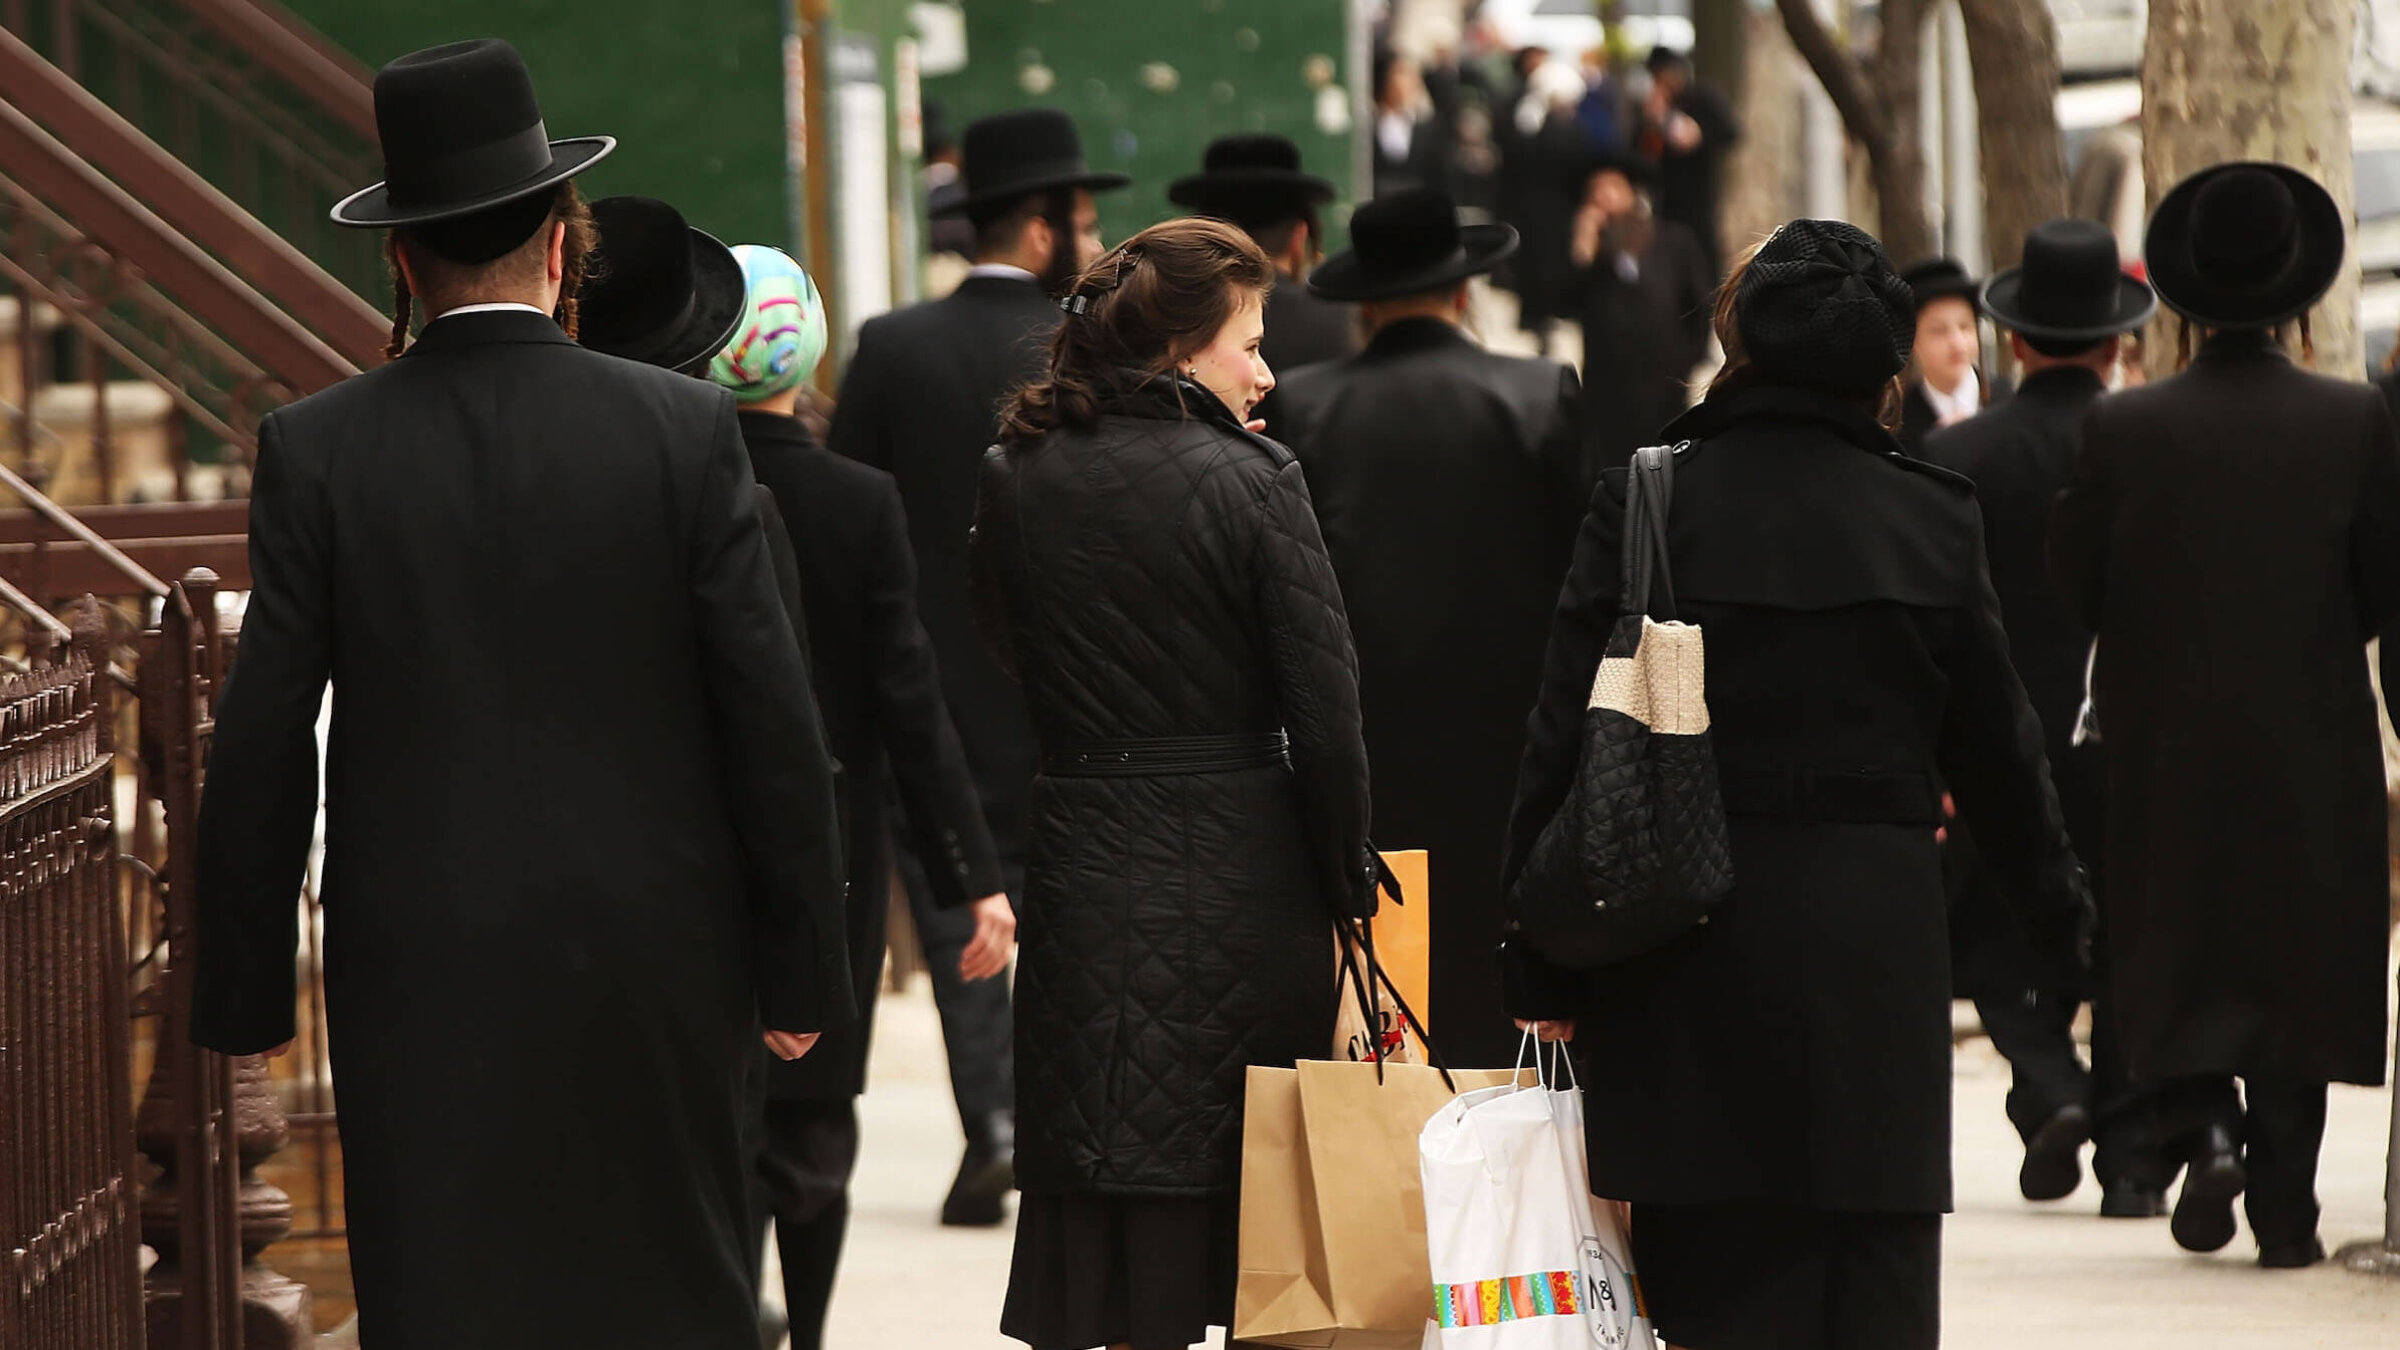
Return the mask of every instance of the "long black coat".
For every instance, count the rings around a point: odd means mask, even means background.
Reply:
[[[1002,890],[1004,884],[966,760],[941,690],[937,661],[916,611],[916,570],[899,495],[889,475],[830,453],[794,417],[745,411],[739,419],[754,471],[778,501],[795,550],[814,689],[832,751],[845,769],[850,903],[847,930],[860,1019],[827,1037],[803,1060],[770,1064],[769,1094],[781,1098],[843,1098],[863,1091],[874,1002],[884,962],[892,822],[888,802],[895,786],[937,904],[951,908]]]
[[[1974,417],[1932,433],[1925,442],[1924,459],[1973,480],[1983,510],[1990,573],[2003,613],[2010,655],[2044,731],[2045,746],[2070,835],[2080,855],[2096,866],[2104,844],[2105,759],[2098,745],[2073,746],[2072,737],[2082,702],[2091,635],[2051,582],[2045,558],[2054,502],[2073,474],[2086,414],[2106,394],[2102,379],[2089,369],[2067,366],[2034,373],[2013,397]],[[1959,925],[1968,981],[2024,967],[2008,955],[2023,940],[1988,888],[1974,883],[1962,896],[1952,921]]]
[[[1355,354],[1362,346],[1356,309],[1354,305],[1322,299],[1309,292],[1302,281],[1278,275],[1266,301],[1260,355],[1277,374]]]
[[[1588,1113],[1592,1186],[1612,1198],[1675,1204],[1775,1204],[1834,1210],[1941,1211],[1950,1203],[1951,999],[1936,782],[1948,783],[1993,866],[2052,951],[2064,955],[2085,902],[2040,749],[2040,729],[2009,661],[1974,501],[1964,480],[1899,456],[1893,440],[1850,406],[1798,391],[1755,389],[1715,395],[1669,432],[1700,443],[1678,461],[1668,535],[1679,615],[1702,626],[1708,642],[1707,700],[1728,813],[1736,888],[1708,924],[1654,953],[1580,979],[1527,960],[1512,1012],[1578,1018],[1578,1036],[1616,1107]],[[1558,611],[1510,827],[1506,875],[1513,880],[1571,781],[1594,670],[1618,613],[1623,472],[1612,471],[1592,501]]]
[[[868,320],[846,372],[828,439],[832,451],[891,473],[905,506],[919,573],[917,607],[938,659],[941,681],[1005,873],[1015,875],[1025,866],[1028,799],[1038,755],[1021,693],[976,634],[968,587],[968,536],[973,522],[977,466],[996,436],[1000,407],[1012,390],[1043,368],[1047,341],[1062,315],[1031,280],[971,275],[949,296]]]
[[[851,1010],[831,776],[796,641],[770,575],[754,486],[729,397],[703,383],[582,350],[539,314],[501,312],[437,319],[406,357],[280,410],[264,422],[249,532],[254,582],[235,671],[218,712],[197,856],[201,951],[192,1030],[198,1042],[233,1054],[259,1051],[293,1035],[295,902],[319,800],[314,728],[327,679],[337,685],[327,785],[326,982],[344,1158],[350,1255],[366,1338],[387,1350],[564,1345],[738,1349],[756,1344],[737,1086],[758,1046],[757,1026],[829,1031]]]
[[[2400,608],[2400,458],[2390,413],[2376,389],[2303,373],[2264,334],[2235,332],[2210,340],[2186,373],[2104,400],[2087,420],[2082,456],[2054,519],[2052,563],[2073,607],[2100,635],[2095,694],[2108,766],[2109,967],[2130,1069],[2137,1079],[2232,1073],[2375,1084],[2384,1078],[2389,993],[2385,791],[2377,719],[2363,646]]]
[[[1226,1194],[1238,1181],[1245,1068],[1327,1055],[1334,1021],[1332,918],[1373,911],[1367,876],[1368,787],[1352,641],[1299,466],[1279,444],[1247,433],[1203,389],[1185,382],[1179,409],[1173,385],[1135,392],[1090,429],[1057,430],[1029,448],[996,448],[985,461],[974,558],[979,597],[996,643],[1020,673],[1044,750],[1137,739],[1289,733],[1290,765],[1207,773],[1037,779],[1016,999],[1018,1178],[1027,1193]]]
[[[1494,1066],[1508,1064],[1517,1038],[1503,1013],[1490,954],[1500,937],[1499,852],[1527,707],[1537,688],[1550,614],[1590,488],[1584,473],[1575,376],[1554,362],[1490,354],[1450,324],[1411,319],[1385,328],[1360,357],[1296,374],[1283,391],[1283,429],[1305,470],[1356,637],[1379,847],[1428,850],[1432,940],[1429,1027],[1453,1064]]]
[[[1656,158],[1659,167],[1658,206],[1660,217],[1682,223],[1695,234],[1709,263],[1712,279],[1723,275],[1720,225],[1723,160],[1741,135],[1742,127],[1730,99],[1713,84],[1694,82],[1675,99],[1674,109],[1693,118],[1702,130],[1702,141],[1691,151],[1678,151],[1666,144],[1661,127],[1645,126],[1637,139],[1637,147]]]
[[[1634,449],[1657,442],[1658,433],[1689,406],[1691,374],[1707,354],[1716,275],[1696,237],[1678,222],[1657,219],[1629,277],[1613,257],[1603,257],[1577,274],[1573,307],[1583,324],[1586,415],[1597,467],[1622,465]]]

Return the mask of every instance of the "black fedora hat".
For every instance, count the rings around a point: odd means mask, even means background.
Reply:
[[[744,272],[730,249],[711,235],[687,225],[680,213],[663,201],[623,195],[594,202],[590,207],[600,240],[580,295],[578,341],[591,350],[680,371],[713,357],[730,342],[746,311],[747,285]]]
[[[935,213],[983,216],[1037,193],[1080,188],[1095,191],[1125,187],[1132,180],[1122,173],[1092,171],[1087,165],[1072,118],[1058,109],[1035,107],[994,114],[968,123],[961,140],[962,174],[968,194]]]
[[[1983,289],[1983,307],[1997,323],[2027,338],[2063,342],[2096,342],[2141,326],[2155,313],[2158,299],[2147,284],[2124,273],[2114,233],[2096,221],[2059,218],[2036,225],[2025,237],[2022,264],[1995,275]]]
[[[1412,188],[1391,193],[1361,205],[1349,221],[1353,248],[1329,258],[1307,278],[1311,293],[1337,301],[1374,301],[1436,290],[1488,271],[1517,251],[1518,233],[1506,224],[1461,224],[1451,197],[1434,189]]]
[[[1177,179],[1168,187],[1168,200],[1190,210],[1244,225],[1271,223],[1300,215],[1309,207],[1327,204],[1338,194],[1332,181],[1301,171],[1301,151],[1288,137],[1265,133],[1243,133],[1217,137],[1205,148],[1202,172]]]
[[[2219,328],[2263,328],[2299,315],[2316,303],[2338,278],[2346,257],[2346,221],[2331,195],[2309,175],[2283,164],[2237,161],[2203,170],[2178,183],[2157,206],[2144,242],[2148,273],[2162,302],[2193,322]]]
[[[550,141],[522,54],[505,40],[477,39],[430,48],[397,58],[376,73],[373,92],[386,179],[340,201],[329,214],[336,224],[358,228],[393,228],[456,219],[542,192],[588,169],[615,149],[615,138],[602,135]]]
[[[1635,187],[1646,189],[1655,187],[1658,177],[1658,166],[1649,158],[1633,150],[1618,148],[1600,148],[1583,157],[1576,177],[1579,184],[1588,184],[1598,173],[1613,172],[1622,175]]]
[[[1980,311],[1980,285],[1957,260],[1946,257],[1937,257],[1920,261],[1900,270],[1899,276],[1909,287],[1918,308],[1942,298],[1959,298]]]

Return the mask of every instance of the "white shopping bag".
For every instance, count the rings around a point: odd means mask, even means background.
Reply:
[[[1557,1081],[1545,1072],[1538,1087],[1497,1086],[1459,1096],[1431,1118],[1419,1137],[1430,1267],[1435,1287],[1435,1315],[1425,1345],[1432,1350],[1657,1350],[1629,1258],[1629,1246],[1608,1208],[1589,1194],[1580,1090],[1567,1070]]]

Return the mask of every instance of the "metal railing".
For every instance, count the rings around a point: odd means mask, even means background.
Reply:
[[[113,699],[103,627],[95,604],[82,610],[64,660],[51,660],[63,624],[20,593],[0,592],[0,599],[23,612],[35,636],[30,669],[0,678],[0,1082],[0,1229],[0,1343],[21,1350],[137,1350],[144,1343],[137,1172],[132,1144],[124,938],[118,888],[114,885]]]

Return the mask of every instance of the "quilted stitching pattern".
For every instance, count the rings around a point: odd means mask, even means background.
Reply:
[[[1198,418],[1110,416],[1091,432],[1061,432],[1027,451],[994,450],[984,461],[973,562],[982,620],[1022,682],[1043,744],[1287,730],[1294,767],[1206,775],[1038,779],[1034,793],[1017,1004],[1020,1179],[1028,1190],[1190,1194],[1231,1188],[1237,1178],[1244,1069],[1326,1054],[1334,1015],[1330,913],[1371,905],[1364,881],[1367,783],[1349,628],[1299,470],[1279,448]]]
[[[1654,732],[1638,718],[1602,705],[1587,709],[1577,770],[1562,807],[1534,843],[1515,898],[1525,939],[1536,952],[1558,965],[1591,969],[1642,954],[1690,930],[1733,888],[1730,846],[1710,735]],[[1621,661],[1637,683],[1654,674],[1652,664],[1638,659],[1645,619],[1637,614],[1620,618],[1603,662]],[[1666,702],[1670,691],[1640,691],[1637,703]]]

